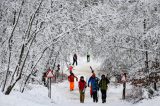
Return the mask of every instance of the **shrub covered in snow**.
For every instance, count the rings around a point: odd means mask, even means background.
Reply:
[[[154,90],[151,86],[146,87],[140,86],[133,86],[132,88],[127,90],[126,93],[126,100],[132,103],[136,103],[144,99],[150,99],[154,97],[159,95],[160,93],[159,92]]]

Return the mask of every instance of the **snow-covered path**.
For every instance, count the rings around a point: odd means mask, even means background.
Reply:
[[[58,104],[71,103],[69,104],[75,103],[79,103],[79,94],[78,85],[78,81],[76,82],[75,80],[75,89],[74,91],[70,91],[69,88],[69,82],[67,81],[62,82],[64,83],[53,84],[52,87],[52,93],[54,94],[53,92],[59,93],[55,95],[59,95],[59,97],[54,97],[54,95],[52,95],[53,101],[54,99],[57,103],[58,101]],[[87,63],[83,61],[81,61],[78,66],[75,66],[73,71],[74,73],[78,78],[79,80],[80,76],[84,76],[87,81],[88,79],[91,75],[91,71],[90,67],[91,65],[93,69],[96,69],[99,65],[99,63],[95,64],[95,62]],[[92,101],[92,99],[90,99],[89,91],[89,87],[88,89],[87,87],[85,100],[87,104],[88,103]],[[58,87],[58,91],[53,91],[56,90],[57,90]],[[69,74],[68,71],[67,74]]]
[[[69,83],[70,82],[66,81],[62,83],[60,83],[55,85],[55,83],[52,87],[52,95],[53,93],[52,97],[55,102],[57,102],[57,104],[62,105],[67,104],[69,105],[74,104],[72,105],[76,104],[74,103],[79,104],[79,95],[78,86],[78,82],[75,82],[75,89],[74,91],[70,91],[69,88]],[[88,79],[91,75],[91,71],[90,67],[91,65],[94,70],[95,68],[95,74],[96,72],[97,74],[96,69],[99,65],[99,63],[95,62],[87,63],[83,61],[84,62],[82,62],[77,66],[73,68],[75,69],[74,71],[75,75],[79,78],[82,74],[84,76],[87,81]],[[112,87],[109,87],[108,92],[107,103],[105,104],[110,104],[114,105],[121,104],[123,105],[127,104],[127,106],[129,105],[129,103],[123,102],[121,99],[122,86],[118,86],[121,88],[115,88],[114,86],[110,86]],[[94,103],[92,102],[92,98],[90,98],[89,88],[87,88],[86,91],[85,100],[85,104],[88,105],[94,105],[94,104],[97,105],[97,104],[100,105],[102,104],[103,105],[101,102],[101,95],[99,91],[99,101],[100,102],[92,104]],[[57,97],[55,97],[54,94],[57,96],[58,94],[59,96]],[[55,94],[56,92],[57,94]]]
[[[155,106],[159,106],[159,102],[155,103],[155,101],[153,100],[145,100],[140,103],[134,104],[132,104],[121,99],[122,97],[122,85],[116,87],[112,85],[109,85],[107,96],[107,100],[105,104],[102,104],[101,99],[101,94],[99,91],[99,102],[97,103],[93,103],[91,96],[90,98],[89,88],[86,89],[85,98],[85,103],[83,104],[80,103],[79,99],[78,82],[75,82],[75,89],[74,91],[70,91],[69,88],[69,83],[68,81],[64,81],[63,83],[54,84],[52,87],[52,97],[53,103],[56,103],[56,105],[71,106],[79,105],[94,106],[100,106],[104,105],[111,106],[151,106],[149,105]],[[75,68],[74,72],[76,76],[81,77],[79,76],[83,75],[87,81],[91,74],[90,66],[92,66],[93,69],[95,69],[95,74],[96,72],[97,74],[96,69],[100,64],[100,63],[93,61],[90,63],[86,63],[85,61],[81,61],[81,63],[77,66]],[[160,97],[158,97],[154,99],[157,101],[160,99]],[[83,60],[85,60],[84,58]]]
[[[100,106],[104,105],[111,106],[151,106],[149,105],[155,106],[159,106],[159,103],[160,97],[156,97],[153,99],[148,100],[144,100],[140,103],[134,104],[129,103],[125,101],[121,100],[122,90],[122,86],[114,87],[116,86],[110,85],[109,85],[107,97],[107,102],[104,104],[101,103],[101,95],[99,91],[99,102],[97,103],[93,103],[89,93],[89,88],[86,89],[85,102],[86,103],[82,104],[79,101],[79,97],[78,82],[75,82],[75,90],[71,92],[69,89],[69,82],[67,81],[65,81],[61,83],[52,84],[52,99],[49,99],[48,96],[48,89],[45,87],[41,85],[32,85],[31,83],[30,87],[33,89],[25,91],[23,94],[18,91],[15,91],[13,92],[9,95],[5,95],[0,92],[0,106],[53,106],[57,105],[62,106],[73,106],[78,105],[91,106]],[[75,69],[74,73],[79,77],[82,75],[86,77],[84,78],[87,79],[91,76],[91,71],[89,67],[92,66],[94,70],[95,69],[99,66],[99,63],[97,62],[92,61],[91,63],[86,63],[85,61],[81,61],[78,66],[75,67]],[[19,88],[20,87],[16,88],[19,89]],[[96,74],[96,69],[95,72]]]

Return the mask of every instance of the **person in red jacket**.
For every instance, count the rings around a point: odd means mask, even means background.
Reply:
[[[73,66],[71,65],[69,65],[68,69],[70,73],[73,72]]]
[[[84,81],[84,77],[82,75],[80,78],[79,84],[78,82],[80,96],[80,103],[84,103],[85,93],[85,89],[87,86],[86,87],[86,82]]]
[[[68,75],[68,80],[70,83],[70,91],[73,91],[74,89],[74,79],[75,77],[77,82],[78,80],[78,78],[71,72],[69,76]]]

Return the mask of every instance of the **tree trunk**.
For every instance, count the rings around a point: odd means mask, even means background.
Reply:
[[[43,56],[43,55],[48,48],[48,47],[44,49],[41,56],[40,57],[33,68],[32,68],[31,72],[27,77],[25,81],[24,85],[21,92],[23,93],[26,85],[31,75],[31,74],[36,66],[37,66],[38,62],[40,61]]]
[[[21,5],[19,13],[17,19],[13,28],[10,36],[8,42],[9,53],[8,60],[7,73],[6,71],[5,81],[3,85],[2,92],[4,91],[7,81],[8,77],[8,73],[10,68],[11,54],[12,42],[12,40],[14,33],[15,30],[19,21],[19,18],[21,14],[23,5],[24,4],[24,0],[23,0]]]
[[[26,60],[28,56],[30,49],[34,39],[35,39],[35,35],[32,39],[32,40],[27,51],[26,55],[22,64],[21,69],[18,68],[17,70],[19,70],[19,74],[18,77],[14,83],[9,85],[5,93],[6,95],[11,94],[9,93],[13,90],[12,89],[15,85],[21,78],[23,69],[26,62]]]
[[[146,64],[145,68],[146,66],[146,73],[149,73],[149,69],[148,60],[148,52],[147,51],[145,52],[146,56],[146,61],[145,66]]]
[[[21,92],[23,93],[26,85],[31,75],[32,74],[29,74],[26,79],[23,87]]]
[[[157,90],[157,86],[155,81],[154,84],[154,90]]]
[[[7,70],[4,82],[2,89],[2,93],[5,89],[6,84],[7,82],[8,76],[8,72]]]
[[[8,86],[7,91],[6,89],[5,95],[9,95],[15,85],[21,78],[20,75],[13,84]]]

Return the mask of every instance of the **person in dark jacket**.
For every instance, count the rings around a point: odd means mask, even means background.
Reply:
[[[87,62],[90,62],[90,56],[88,52],[87,53]]]
[[[97,93],[99,90],[98,82],[99,80],[95,75],[94,73],[89,79],[88,82],[88,88],[90,84],[92,88],[93,102],[98,102],[98,97]]]
[[[73,59],[73,66],[76,62],[76,67],[78,65],[77,60],[77,56],[78,55],[74,54]]]
[[[42,76],[42,80],[45,87],[46,85],[46,72],[44,72]]]
[[[57,66],[56,73],[55,74],[57,78],[59,77],[60,65],[59,63]]]
[[[109,82],[108,78],[106,78],[104,74],[103,76],[102,74],[101,79],[99,83],[99,87],[101,91],[102,99],[102,103],[105,103],[106,101],[106,95],[108,87]]]
[[[80,96],[80,103],[84,103],[85,95],[85,90],[87,86],[86,87],[86,83],[83,76],[82,77],[81,75],[80,80],[78,84]]]

